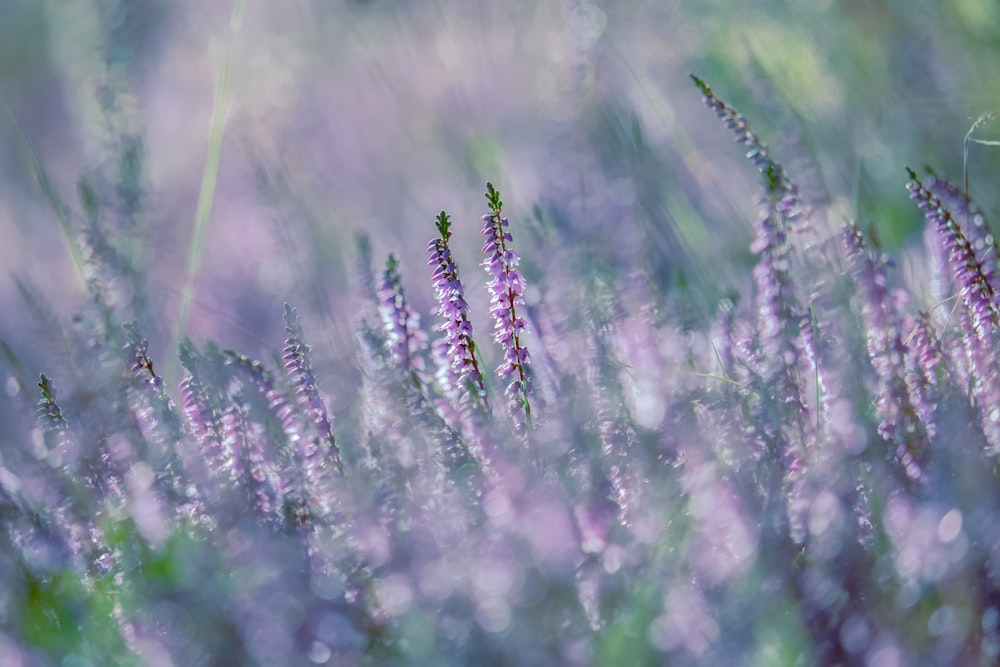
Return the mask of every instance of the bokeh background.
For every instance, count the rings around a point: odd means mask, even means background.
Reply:
[[[46,316],[68,320],[87,292],[69,240],[93,214],[110,230],[115,248],[140,277],[122,289],[150,337],[153,359],[172,359],[179,334],[265,356],[282,342],[282,302],[293,302],[318,336],[312,342],[334,395],[350,390],[353,322],[362,308],[356,277],[358,236],[369,236],[376,269],[390,251],[399,256],[410,299],[427,318],[434,302],[425,250],[437,211],[447,209],[456,221],[454,248],[469,283],[478,269],[484,182],[500,187],[536,302],[557,294],[556,282],[602,274],[612,288],[632,266],[647,268],[665,290],[690,290],[707,314],[725,290],[746,279],[757,177],[687,78],[692,71],[744,112],[830,226],[855,216],[898,256],[919,240],[922,217],[904,190],[904,165],[926,166],[959,181],[963,173],[963,138],[976,117],[1000,105],[1000,4],[983,0],[650,1],[518,0],[287,0],[0,0],[0,338],[31,375],[46,367]],[[1000,149],[973,145],[968,165],[973,195],[995,214]],[[485,290],[470,294],[478,328],[485,329]],[[565,264],[544,283],[540,272],[555,260]],[[976,137],[1000,137],[1000,129],[986,123]],[[189,315],[182,315],[185,288],[193,297]],[[203,228],[195,230],[201,198]]]
[[[426,251],[436,213],[445,208],[454,218],[453,242],[481,342],[489,332],[479,236],[486,180],[501,189],[525,276],[539,399],[558,392],[558,412],[540,431],[566,496],[523,485],[524,518],[487,523],[473,539],[461,572],[399,531],[390,565],[387,536],[375,582],[411,596],[409,553],[416,553],[446,581],[467,581],[483,567],[553,603],[510,608],[500,592],[505,615],[528,609],[509,638],[562,639],[564,600],[586,595],[590,579],[568,580],[571,519],[607,531],[606,497],[583,459],[564,466],[576,438],[593,447],[605,373],[634,416],[625,478],[655,470],[634,532],[607,549],[608,601],[630,598],[596,648],[595,661],[623,665],[681,645],[699,656],[721,635],[721,656],[750,655],[746,664],[791,664],[810,640],[788,610],[831,599],[824,582],[799,601],[781,573],[764,601],[757,579],[772,570],[767,523],[757,511],[756,473],[715,474],[711,457],[728,458],[730,437],[747,419],[675,410],[664,401],[682,396],[693,412],[723,404],[719,395],[689,389],[684,372],[710,368],[711,323],[731,294],[745,297],[737,318],[752,315],[751,240],[760,180],[688,78],[693,71],[744,113],[814,207],[820,243],[837,243],[836,229],[850,217],[907,272],[927,272],[920,249],[924,217],[905,189],[905,165],[963,180],[996,224],[1000,147],[973,144],[965,165],[962,144],[976,119],[1000,106],[1000,4],[987,0],[633,1],[535,0],[0,0],[0,387],[0,490],[21,470],[30,491],[41,459],[53,461],[35,418],[39,372],[51,374],[77,431],[105,451],[103,424],[134,416],[116,374],[126,354],[109,346],[104,316],[133,320],[177,400],[177,342],[186,335],[202,350],[210,339],[270,364],[283,343],[283,302],[296,305],[334,424],[362,452],[362,428],[396,429],[378,410],[378,373],[361,378],[354,331],[359,318],[373,315],[371,276],[392,252],[399,258],[407,297],[430,328],[434,302]],[[286,664],[298,631],[287,586],[296,567],[284,540],[234,541],[218,549],[178,533],[176,548],[126,553],[136,592],[87,595],[67,569],[12,617],[32,647],[53,655],[101,648],[103,634],[78,642],[81,625],[45,623],[51,613],[95,608],[93,627],[119,641],[100,605],[123,599],[141,626],[172,628],[178,657],[243,645],[265,664]],[[933,459],[941,471],[925,503],[894,495],[882,516],[887,541],[863,581],[887,582],[851,600],[916,654],[932,644],[947,665],[976,627],[981,604],[962,597],[988,578],[989,545],[996,543],[994,479],[968,448],[956,446]],[[365,543],[367,503],[393,520],[394,486],[421,500],[424,482],[394,466],[405,458],[396,452],[373,474],[384,487],[358,475],[358,539]],[[873,664],[891,665],[897,640],[872,634],[860,615],[839,636]],[[840,527],[816,529],[815,565],[871,563],[842,549]],[[399,511],[443,530],[442,550],[459,530],[462,507],[443,502],[429,515],[417,504]],[[849,412],[869,399],[854,362],[844,364],[843,428],[860,427]],[[421,610],[398,637],[423,638],[412,659],[434,653],[435,622]],[[733,584],[714,601],[689,579],[692,573]],[[133,542],[135,531],[111,518],[110,546]],[[826,489],[816,497],[829,525],[841,502]],[[913,553],[959,573],[920,574]],[[870,475],[874,509],[895,485]],[[978,624],[992,643],[997,616],[991,605]],[[38,591],[14,580],[9,597],[19,603]],[[986,122],[974,138],[1000,140],[1000,123]],[[860,333],[842,345],[866,365]],[[560,647],[587,663],[587,641]],[[917,288],[911,313],[933,306]],[[589,342],[599,317],[616,325]],[[197,610],[172,626],[169,608]],[[276,571],[257,589],[240,580]],[[497,351],[483,344],[486,368],[495,367]],[[684,336],[702,340],[703,365]],[[559,370],[559,386],[546,385],[546,367]],[[939,587],[918,598],[920,576]],[[219,621],[237,623],[238,634],[218,633]],[[212,587],[224,580],[237,582],[237,593]],[[699,526],[662,532],[672,520]],[[127,479],[153,474],[145,461]],[[247,615],[234,601],[267,610]],[[670,466],[674,449],[692,457]],[[363,413],[365,390],[376,409]],[[624,546],[641,555],[628,564]]]

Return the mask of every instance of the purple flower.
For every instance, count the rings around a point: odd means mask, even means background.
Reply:
[[[126,332],[125,354],[131,370],[141,382],[143,398],[135,408],[137,418],[150,437],[159,432],[161,424],[166,427],[169,439],[176,443],[182,438],[183,426],[175,411],[175,405],[167,390],[163,378],[155,373],[152,361],[148,354],[148,341],[140,335],[137,326],[134,322],[127,322],[122,324]],[[179,467],[179,461],[171,461],[168,465],[172,467]],[[168,441],[163,443],[169,447]]]
[[[68,428],[57,399],[55,388],[50,379],[43,373],[40,377],[38,385],[41,390],[41,398],[38,404],[38,413],[41,425],[47,433],[64,435]]]
[[[203,377],[204,362],[188,340],[181,343],[179,353],[182,366],[187,370],[188,374],[180,383],[182,409],[192,433],[201,446],[202,453],[216,469],[228,469],[233,453],[224,451],[219,416],[221,411],[218,407],[219,397],[212,392],[212,382]]]
[[[960,226],[981,264],[982,274],[995,293],[1000,293],[1000,284],[998,284],[997,271],[1000,266],[1000,257],[995,236],[989,224],[978,205],[959,187],[947,180],[931,174],[923,183],[926,188],[937,196],[945,208],[952,213],[953,218]]]
[[[749,148],[745,156],[757,167],[768,195],[773,197],[775,210],[791,228],[798,232],[809,231],[809,208],[802,200],[796,185],[789,180],[782,166],[773,160],[770,156],[768,147],[760,141],[759,137],[751,128],[745,116],[717,96],[703,80],[692,74],[691,78],[702,93],[704,102],[724,123],[733,133],[735,140]]]
[[[464,290],[449,245],[451,221],[446,212],[442,210],[435,221],[440,236],[429,243],[428,248],[429,256],[428,265],[434,267],[432,279],[435,287],[435,296],[439,305],[438,314],[445,320],[438,330],[444,333],[436,352],[444,364],[441,379],[446,391],[455,399],[469,394],[458,394],[462,389],[470,388],[486,406],[486,389],[476,356],[476,347],[472,336],[473,328],[468,316],[469,307],[464,297]]]
[[[426,334],[420,329],[420,317],[409,305],[405,297],[398,268],[399,263],[395,256],[390,254],[380,282],[376,290],[380,302],[379,310],[387,337],[387,343],[394,361],[405,371],[409,373],[415,385],[419,383],[418,374],[424,367],[422,354],[426,345]]]
[[[940,198],[918,179],[914,171],[906,168],[910,179],[907,185],[911,197],[923,211],[926,219],[934,224],[940,243],[948,252],[953,275],[958,284],[970,318],[965,327],[966,332],[974,335],[963,338],[974,399],[980,415],[980,424],[991,455],[1000,454],[1000,367],[994,354],[997,338],[996,328],[1000,321],[1000,303],[994,284],[993,268],[996,258],[988,259],[987,254],[996,252],[992,234],[979,232],[974,213],[972,227],[977,228],[976,236],[982,235],[979,250]],[[970,203],[963,200],[958,205],[971,213]]]
[[[750,127],[745,117],[734,108],[722,100],[697,76],[690,76],[703,95],[703,101],[733,133],[736,141],[748,147],[746,156],[759,171],[764,191],[759,203],[759,213],[750,250],[760,257],[753,271],[757,294],[758,332],[766,381],[779,380],[778,394],[789,397],[791,403],[804,406],[800,388],[795,378],[797,366],[801,356],[798,345],[804,313],[795,295],[791,273],[792,249],[788,236],[791,230],[802,232],[808,229],[809,209],[803,202],[796,187],[788,178],[782,166],[771,158],[768,149]]]
[[[918,319],[913,324],[908,339],[906,361],[906,378],[911,400],[921,420],[925,424],[929,437],[933,437],[935,433],[933,415],[940,389],[937,369],[945,361],[940,348],[940,344],[931,326],[929,314],[920,312]]]
[[[924,212],[926,219],[935,225],[941,242],[948,251],[953,273],[961,288],[961,293],[972,314],[975,335],[984,342],[988,342],[993,327],[1000,323],[996,292],[991,280],[992,274],[962,228],[939,198],[922,183],[911,169],[906,168],[910,179],[907,185],[911,197]]]
[[[273,375],[259,362],[239,353],[227,351],[228,363],[241,371],[249,385],[255,388],[271,412],[281,424],[280,434],[270,434],[258,416],[247,412],[248,396],[244,391],[241,397],[239,411],[227,412],[222,419],[240,421],[243,425],[245,468],[248,475],[242,480],[251,496],[251,501],[264,516],[277,513],[276,500],[283,483],[277,473],[273,462],[269,460],[264,452],[273,447],[276,436],[283,435],[295,450],[302,437],[304,425],[289,395],[276,386]]]
[[[796,296],[792,273],[793,249],[788,233],[810,231],[810,212],[782,167],[770,157],[769,151],[741,113],[717,97],[701,79],[691,74],[692,79],[703,95],[703,101],[733,133],[736,141],[747,147],[746,157],[758,170],[764,191],[759,201],[759,210],[750,251],[759,256],[752,273],[756,292],[757,334],[759,345],[747,354],[770,393],[782,407],[777,422],[764,404],[758,405],[756,411],[760,425],[757,431],[759,444],[781,458],[785,471],[793,475],[802,468],[801,452],[815,439],[814,421],[809,417],[800,370],[812,352],[804,347],[814,346],[814,342],[803,336],[802,323],[808,319]]]
[[[227,351],[229,361],[246,374],[251,384],[255,386],[266,402],[269,409],[281,424],[281,432],[290,443],[297,443],[302,436],[302,427],[294,403],[288,394],[277,387],[273,376],[260,362],[235,352]]]
[[[337,472],[342,472],[342,464],[325,403],[320,396],[310,360],[310,348],[302,340],[302,328],[295,310],[286,302],[284,315],[287,336],[282,353],[282,360],[290,381],[295,390],[300,405],[320,436],[321,441],[327,445],[327,458]],[[315,453],[309,450],[303,454],[308,463],[312,461]]]
[[[148,340],[141,337],[135,324],[126,322],[124,326],[127,335],[126,347],[127,359],[130,363],[130,370],[136,375],[144,379],[158,391],[164,391],[164,380],[154,372],[152,361],[148,355]]]
[[[224,446],[233,452],[232,462],[229,472],[232,481],[240,483],[247,493],[248,499],[253,507],[263,516],[272,516],[276,511],[276,489],[280,486],[273,470],[267,463],[264,451],[266,442],[264,438],[265,433],[262,424],[250,420],[248,406],[243,400],[237,400],[223,412],[220,422]]]
[[[881,436],[895,448],[895,455],[909,479],[920,480],[924,478],[923,462],[928,448],[926,424],[922,422],[918,408],[913,403],[907,381],[906,359],[907,351],[900,333],[901,319],[889,289],[885,267],[888,260],[870,250],[855,222],[850,222],[843,228],[842,239],[849,260],[853,263],[861,300],[869,353],[877,378],[875,406],[880,419],[878,430]]]
[[[753,276],[757,291],[757,325],[763,354],[769,365],[764,378],[770,380],[782,375],[793,374],[800,354],[795,345],[801,329],[802,311],[794,292],[789,255],[791,248],[787,242],[786,229],[783,218],[771,198],[766,196],[760,201],[760,213],[754,229],[755,237],[750,250],[760,256],[753,270]],[[790,393],[793,388],[790,384],[787,388]]]
[[[519,257],[506,246],[512,240],[508,220],[502,216],[502,201],[491,183],[487,183],[487,196],[491,213],[483,216],[484,226],[481,233],[487,237],[482,249],[486,256],[482,264],[492,278],[487,287],[491,298],[490,315],[495,324],[493,338],[503,351],[503,362],[496,369],[499,378],[510,381],[505,392],[514,415],[519,415],[523,411],[525,419],[523,425],[518,418],[518,426],[530,426],[531,417],[529,400],[531,385],[527,369],[530,362],[530,355],[521,341],[521,335],[528,327],[526,320],[518,315],[517,306],[525,304],[523,297],[525,286],[524,278],[517,268]]]

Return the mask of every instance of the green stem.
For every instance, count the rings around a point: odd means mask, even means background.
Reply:
[[[187,266],[173,338],[175,346],[185,334],[190,311],[196,294],[198,277],[204,256],[209,220],[212,212],[225,129],[230,90],[232,53],[230,49],[221,68],[215,90],[209,139],[196,212],[194,229],[192,234]],[[240,30],[245,1],[235,0],[230,26],[233,37]],[[167,373],[172,382],[176,369],[176,363],[172,363]]]

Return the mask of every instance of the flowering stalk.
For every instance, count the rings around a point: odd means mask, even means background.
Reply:
[[[224,437],[221,420],[221,416],[225,408],[225,401],[218,387],[219,375],[208,350],[200,355],[189,340],[184,340],[179,347],[180,361],[187,374],[180,384],[182,409],[192,433],[200,445],[202,454],[214,473],[225,478],[235,479],[234,460],[237,454],[232,448],[233,441]]]
[[[921,420],[925,424],[929,438],[935,437],[934,411],[940,392],[938,367],[944,365],[945,360],[941,352],[940,345],[931,326],[929,314],[925,312],[919,314],[913,325],[907,345],[906,366],[906,378],[911,400]]]
[[[84,487],[116,489],[115,481],[110,474],[97,474],[92,465],[78,466],[78,462],[65,461],[67,451],[77,445],[59,404],[55,387],[51,380],[43,372],[37,385],[42,393],[37,405],[38,422],[44,434],[46,446],[55,450],[56,456],[46,455],[43,459],[49,464],[44,470],[45,487],[51,484],[49,492],[66,500],[50,507],[26,508],[32,516],[31,520],[60,550],[65,558],[70,561],[95,563],[101,553],[107,553],[107,543],[90,518],[94,510],[86,495],[80,493],[80,474],[84,476]],[[0,514],[0,519],[4,520],[4,533],[15,535],[12,523],[5,523],[12,517]],[[9,493],[0,480],[0,511],[7,509],[3,507],[4,496]]]
[[[376,289],[380,304],[379,310],[388,339],[387,343],[394,361],[409,375],[414,387],[419,387],[419,373],[423,368],[423,359],[421,354],[426,344],[426,336],[420,328],[420,317],[409,305],[405,297],[399,272],[399,263],[396,257],[390,253],[380,282]]]
[[[429,257],[428,264],[434,267],[433,276],[436,298],[439,304],[438,313],[445,321],[438,330],[445,333],[440,342],[447,371],[447,383],[454,394],[467,387],[478,397],[483,406],[487,406],[485,382],[477,360],[472,324],[468,317],[469,307],[464,297],[464,290],[449,245],[451,221],[446,211],[441,211],[435,221],[440,236],[428,244]]]
[[[752,273],[758,290],[757,299],[758,327],[764,359],[771,360],[772,368],[766,370],[765,379],[774,379],[780,375],[783,385],[781,395],[796,396],[800,392],[795,386],[794,369],[800,356],[795,343],[801,331],[801,322],[804,314],[795,297],[791,272],[791,245],[788,241],[788,232],[794,228],[803,232],[808,221],[808,210],[802,201],[797,188],[788,178],[782,166],[771,158],[767,147],[750,127],[745,117],[734,108],[722,100],[697,76],[690,76],[703,95],[703,101],[733,133],[737,141],[749,149],[746,156],[759,171],[764,192],[759,203],[759,215],[754,228],[755,236],[750,249],[759,259]]]
[[[263,425],[250,421],[248,407],[243,398],[238,396],[232,405],[225,410],[221,418],[221,431],[224,439],[234,451],[239,451],[240,455],[234,458],[234,478],[245,490],[250,503],[263,517],[269,517],[275,514],[278,483],[267,462],[264,452],[267,443]]]
[[[996,237],[980,208],[961,188],[947,180],[938,176],[932,175],[922,183],[927,189],[938,197],[946,209],[952,213],[954,219],[958,222],[980,261],[983,275],[996,293],[1000,293],[1000,279],[997,275],[1000,264]]]
[[[151,429],[155,430],[161,422],[166,424],[170,437],[176,442],[182,438],[182,425],[175,412],[175,405],[167,390],[163,377],[154,371],[153,363],[148,353],[148,340],[142,337],[135,322],[126,322],[122,324],[126,332],[125,355],[131,371],[146,387],[146,392],[151,394],[155,401],[155,413],[144,414],[142,421]]]
[[[753,271],[754,282],[757,288],[757,327],[766,366],[764,377],[767,381],[776,380],[780,383],[779,395],[786,396],[803,405],[795,378],[800,355],[796,343],[801,333],[801,325],[804,314],[795,296],[788,255],[791,249],[787,242],[786,229],[782,214],[771,198],[765,195],[760,202],[760,212],[755,228],[755,238],[750,250],[759,256]]]
[[[921,421],[919,407],[914,405],[906,378],[907,374],[905,362],[907,350],[900,333],[900,318],[888,288],[884,258],[870,251],[862,234],[855,223],[851,222],[843,228],[842,239],[848,258],[854,265],[857,283],[861,296],[869,353],[877,377],[876,408],[881,420],[878,429],[880,435],[895,448],[895,456],[910,479],[919,480],[924,477],[924,463],[929,445],[926,424]]]
[[[523,295],[526,282],[517,267],[520,258],[506,246],[512,239],[512,235],[504,229],[510,226],[508,220],[502,216],[502,204],[499,193],[491,183],[487,183],[486,197],[489,204],[490,213],[483,216],[484,226],[481,233],[487,237],[483,250],[487,257],[482,264],[492,278],[487,287],[491,297],[490,315],[494,322],[494,341],[501,346],[504,353],[504,362],[495,370],[501,379],[511,378],[505,393],[512,408],[520,407],[524,413],[526,427],[531,425],[530,403],[531,385],[527,369],[530,357],[521,340],[521,335],[527,328],[527,321],[517,313],[517,305],[524,305]]]
[[[1000,321],[996,292],[990,279],[991,275],[969,238],[941,200],[920,181],[912,169],[906,168],[910,179],[907,185],[911,199],[916,200],[928,221],[934,224],[942,243],[949,251],[949,257],[955,277],[961,288],[961,293],[971,312],[976,335],[984,342],[988,341],[990,332]]]
[[[184,436],[183,425],[175,410],[175,405],[168,393],[162,376],[156,374],[148,350],[148,340],[142,337],[135,322],[124,322],[125,337],[125,357],[132,373],[141,383],[141,389],[135,392],[133,400],[133,411],[146,439],[156,443],[159,449],[153,454],[156,464],[157,478],[172,499],[180,501],[184,496],[181,472],[182,465],[174,447]]]
[[[698,77],[691,75],[692,80],[702,93],[704,102],[734,134],[736,141],[749,148],[746,156],[759,171],[764,192],[759,201],[759,212],[750,249],[758,258],[753,274],[756,293],[757,330],[760,342],[759,359],[762,379],[773,388],[773,395],[789,409],[784,416],[801,431],[791,439],[805,443],[812,438],[804,434],[812,430],[813,425],[806,423],[807,406],[799,375],[802,359],[802,326],[807,317],[795,294],[792,272],[793,249],[788,237],[790,231],[804,232],[808,230],[809,211],[800,196],[797,188],[788,178],[783,168],[771,158],[767,146],[762,143],[743,115],[721,99]],[[796,467],[799,452],[791,451],[789,437],[784,437],[785,442],[776,444],[788,470]]]
[[[242,354],[226,350],[227,362],[243,374],[251,386],[255,388],[271,414],[280,424],[280,429],[268,428],[265,420],[261,420],[259,415],[252,422],[246,414],[232,415],[248,421],[247,425],[245,457],[249,475],[246,480],[252,500],[263,515],[272,515],[276,513],[278,496],[282,495],[282,482],[275,470],[274,465],[264,453],[268,444],[273,448],[275,441],[282,443],[279,447],[286,447],[286,443],[298,443],[303,430],[303,425],[288,394],[276,387],[274,377],[261,363]],[[244,393],[241,402],[250,403],[252,394]],[[223,415],[224,423],[232,417]]]
[[[910,179],[907,185],[910,195],[924,212],[925,218],[935,226],[940,242],[948,251],[954,277],[960,287],[960,293],[971,317],[968,334],[972,334],[967,353],[970,366],[970,378],[975,378],[973,393],[980,415],[981,426],[988,445],[988,454],[1000,454],[1000,368],[994,354],[997,327],[1000,322],[1000,300],[992,282],[993,275],[989,265],[996,260],[985,259],[985,252],[979,252],[953,215],[945,206],[939,197],[920,181],[912,169],[906,168]]]
[[[716,96],[709,86],[701,79],[692,74],[691,78],[702,93],[704,102],[724,123],[733,132],[735,140],[748,148],[746,156],[757,168],[761,176],[766,191],[776,199],[776,209],[788,225],[798,232],[808,231],[809,210],[802,200],[796,185],[790,181],[782,166],[773,160],[770,156],[768,147],[760,141],[759,137],[751,128],[745,116],[730,105]]]
[[[277,387],[273,375],[259,361],[253,360],[242,354],[227,350],[228,363],[233,365],[244,373],[266,402],[268,408],[281,425],[280,433],[270,433],[272,438],[282,436],[290,442],[296,442],[301,436],[302,430],[294,404],[289,395]]]
[[[41,424],[46,432],[57,434],[61,436],[67,432],[68,428],[57,400],[55,388],[50,379],[43,372],[40,376],[38,385],[41,390],[41,397],[37,409]]]
[[[295,397],[278,387],[275,376],[260,363],[234,351],[227,351],[228,363],[235,367],[257,391],[257,398],[263,398],[270,413],[281,427],[277,428],[258,418],[255,423],[248,423],[244,437],[246,450],[247,488],[262,515],[277,515],[279,500],[286,525],[295,527],[312,526],[311,520],[329,516],[333,508],[329,495],[323,490],[327,480],[323,464],[328,463],[338,473],[342,472],[342,464],[332,432],[318,439],[316,431],[323,433],[330,424],[322,399],[317,395],[312,398],[303,397],[303,387],[312,385],[315,389],[315,381],[308,358],[309,348],[302,341],[302,331],[295,312],[292,308],[290,314],[286,309],[286,330],[288,334],[283,351],[283,359]],[[277,442],[281,457],[281,474],[276,473],[274,465],[265,455],[266,445]],[[321,439],[329,443],[325,462],[321,457],[319,445]],[[238,402],[252,402],[252,394],[245,394]],[[322,406],[322,415],[315,414],[309,407]],[[222,419],[241,418],[237,413]],[[306,417],[315,427],[311,433]]]
[[[287,336],[282,353],[282,360],[290,381],[296,392],[300,404],[316,429],[321,439],[328,447],[327,457],[337,472],[342,472],[342,464],[325,403],[319,395],[317,384],[310,362],[310,348],[302,340],[302,328],[295,310],[286,302],[284,315]],[[315,454],[311,449],[303,454],[308,466]]]

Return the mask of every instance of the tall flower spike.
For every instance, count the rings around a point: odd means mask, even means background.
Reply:
[[[733,133],[735,140],[748,148],[746,156],[758,169],[764,186],[769,195],[775,197],[777,211],[794,232],[804,232],[809,230],[809,209],[802,200],[796,185],[789,180],[782,166],[773,160],[770,156],[768,147],[760,141],[759,137],[751,128],[745,116],[727,103],[716,96],[709,86],[695,75],[691,74],[691,78],[702,93],[704,102],[724,123]]]
[[[925,187],[936,195],[953,214],[962,226],[970,240],[979,252],[985,246],[996,247],[996,239],[985,239],[985,235],[993,235],[991,227],[983,215],[981,207],[958,185],[928,169],[928,176],[922,182]]]
[[[125,358],[140,385],[131,398],[134,414],[146,440],[157,445],[154,450],[147,450],[155,467],[157,480],[166,481],[166,489],[174,499],[189,498],[183,488],[181,471],[183,467],[175,446],[184,438],[183,422],[176,412],[175,405],[167,390],[163,378],[155,373],[152,361],[148,353],[148,341],[141,336],[135,322],[124,322],[123,326],[125,333]]]
[[[1000,366],[995,356],[996,328],[1000,322],[1000,301],[992,283],[990,269],[983,264],[995,262],[977,250],[959,223],[937,195],[918,179],[914,171],[907,168],[909,179],[907,186],[911,198],[917,201],[927,220],[935,225],[941,244],[947,248],[954,277],[960,286],[961,294],[971,316],[971,327],[974,337],[967,337],[968,344],[969,376],[975,379],[973,393],[980,415],[980,423],[988,445],[987,454],[1000,456]]]
[[[523,410],[525,426],[531,426],[530,399],[531,385],[528,369],[530,357],[520,338],[527,328],[527,321],[517,313],[517,307],[524,304],[523,295],[525,288],[524,278],[518,269],[519,257],[506,246],[512,241],[512,235],[506,230],[509,225],[508,220],[502,216],[502,203],[499,192],[488,182],[486,195],[491,213],[483,216],[484,226],[481,233],[488,238],[482,247],[486,257],[482,264],[492,278],[487,287],[491,297],[490,315],[494,322],[493,340],[503,349],[504,361],[496,370],[499,378],[510,381],[505,392],[516,419]]]
[[[246,421],[246,449],[245,453],[249,475],[246,480],[252,501],[262,514],[276,514],[282,484],[273,459],[269,459],[265,452],[272,451],[275,442],[286,442],[297,450],[304,426],[289,395],[276,386],[274,376],[260,362],[238,353],[226,350],[227,363],[233,366],[243,375],[250,386],[254,387],[272,415],[280,424],[280,430],[271,431],[259,414],[253,418],[253,411],[245,415],[236,415]],[[236,404],[246,403],[251,395],[247,393]]]
[[[236,352],[228,350],[223,353],[228,357],[228,361],[246,375],[252,385],[255,386],[281,425],[281,433],[290,441],[297,441],[300,436],[300,429],[297,422],[295,408],[288,394],[276,387],[274,376],[259,362]]]
[[[432,277],[435,288],[435,295],[439,305],[438,313],[444,321],[439,330],[444,334],[440,342],[444,352],[444,361],[447,366],[447,383],[452,388],[453,398],[460,404],[463,397],[474,393],[486,407],[486,387],[477,359],[472,324],[468,317],[469,307],[464,297],[464,290],[449,245],[451,221],[446,211],[441,211],[435,220],[439,236],[428,244],[429,257],[428,264],[434,268]]]
[[[1000,269],[1000,254],[997,247],[997,240],[980,207],[958,186],[943,178],[932,174],[922,183],[926,188],[937,196],[945,208],[950,212],[963,231],[981,264],[982,274],[996,293],[1000,293],[1000,279],[997,274]]]
[[[152,361],[148,355],[148,340],[140,336],[136,322],[124,322],[123,327],[126,332],[126,343],[125,348],[127,360],[130,364],[130,370],[136,375],[152,386],[158,391],[164,390],[163,378],[154,372]]]
[[[921,421],[919,407],[914,405],[906,379],[906,348],[900,332],[901,321],[889,290],[885,267],[885,258],[869,250],[868,245],[854,221],[845,226],[842,232],[842,240],[848,258],[854,266],[855,276],[862,302],[862,309],[870,358],[877,378],[875,405],[880,421],[878,428],[879,434],[895,448],[895,456],[909,478],[916,481],[925,478],[923,462],[929,447],[926,424]]]
[[[997,294],[990,280],[991,275],[965,232],[939,198],[922,183],[912,169],[906,168],[910,181],[906,184],[912,198],[924,212],[925,218],[934,224],[942,243],[948,248],[950,261],[955,277],[961,288],[961,293],[971,312],[976,335],[984,343],[988,342],[993,327],[1000,323]]]
[[[176,441],[180,439],[182,430],[181,423],[174,411],[176,406],[168,393],[162,376],[155,373],[152,361],[148,353],[148,341],[141,336],[135,322],[126,322],[122,324],[126,333],[125,354],[132,373],[145,385],[156,401],[150,404],[156,408],[156,414],[148,414],[146,421],[150,427],[155,427],[160,422],[165,423],[172,438]]]
[[[796,297],[792,275],[792,246],[788,239],[789,231],[808,231],[809,210],[802,201],[797,188],[788,178],[783,168],[770,157],[768,149],[750,127],[745,117],[734,108],[717,97],[701,79],[691,74],[692,79],[704,96],[703,101],[725,124],[733,133],[737,141],[749,149],[746,156],[758,169],[764,191],[759,203],[759,213],[754,229],[754,239],[750,248],[758,257],[753,276],[757,291],[757,326],[764,366],[762,374],[766,381],[776,383],[775,394],[792,408],[796,418],[804,416],[806,401],[797,374],[801,359],[800,336],[805,314]]]
[[[320,396],[310,360],[310,347],[303,342],[301,325],[295,309],[286,303],[284,316],[287,336],[282,353],[282,360],[292,385],[295,389],[300,404],[317,431],[321,439],[328,447],[327,457],[337,472],[342,472],[342,464],[338,447],[336,443],[325,403]]]
[[[418,373],[423,370],[423,360],[422,353],[426,345],[426,334],[421,330],[419,315],[411,308],[406,300],[399,271],[399,263],[396,257],[390,254],[387,260],[386,267],[376,291],[379,299],[379,310],[387,337],[387,342],[394,361],[407,373],[415,386],[419,385]]]
[[[234,453],[229,447],[232,443],[225,440],[222,434],[220,418],[224,402],[216,385],[216,379],[211,372],[212,366],[206,355],[199,354],[189,340],[183,340],[179,347],[179,356],[182,366],[188,372],[180,384],[183,411],[191,430],[201,447],[201,454],[210,465],[213,473],[228,477],[231,473]]]
[[[41,398],[38,404],[38,414],[42,425],[48,432],[59,433],[66,431],[67,427],[66,423],[57,400],[55,388],[51,381],[45,374],[41,374],[38,385],[41,390]]]
[[[926,426],[929,437],[933,438],[936,432],[934,421],[934,409],[940,392],[938,368],[944,360],[940,347],[940,343],[935,336],[928,313],[922,312],[913,323],[907,346],[906,365],[906,380],[912,402],[921,420]]]

